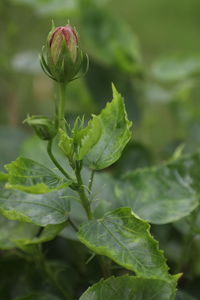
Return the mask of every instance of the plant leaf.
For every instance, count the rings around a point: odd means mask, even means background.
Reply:
[[[50,170],[44,166],[32,160],[27,158],[19,157],[17,160],[5,166],[5,167],[9,174],[8,178],[8,182],[6,186],[7,188],[18,189],[29,193],[38,194],[46,193],[60,189],[61,189],[69,185],[72,181],[67,181],[63,178],[56,175]]]
[[[109,166],[119,159],[124,148],[130,139],[131,137],[131,133],[130,128],[132,124],[127,118],[127,114],[125,108],[123,99],[121,95],[117,91],[113,85],[113,101],[107,104],[98,117],[101,122],[102,132],[101,136],[98,141],[95,145],[84,158],[84,163],[92,169],[96,170],[105,168]]]
[[[78,235],[79,240],[94,252],[100,255],[105,255],[123,267],[133,271],[138,275],[149,277],[152,276],[164,279],[169,279],[168,269],[162,252],[158,248],[158,243],[154,240],[149,231],[150,225],[145,221],[140,219],[132,213],[131,208],[120,208],[116,210],[108,213],[103,218],[95,220],[91,220],[84,223],[80,228]]]
[[[79,152],[77,156],[78,161],[79,160],[82,160],[84,157],[90,150],[98,141],[101,135],[102,131],[102,127],[100,119],[97,116],[93,115],[93,117],[89,122],[87,127],[81,130],[80,135],[81,133],[80,142],[81,146],[80,144]]]
[[[134,212],[142,218],[147,220],[152,223],[159,224],[164,224],[178,220],[190,214],[199,204],[200,186],[200,175],[199,171],[200,159],[200,151],[199,151],[191,155],[186,155],[157,167],[140,169],[129,173],[122,178],[121,182],[117,185],[116,194],[119,199],[121,207],[122,206],[126,205],[132,208]]]
[[[59,129],[60,136],[59,137],[59,143],[58,145],[63,152],[68,158],[68,159],[72,159],[71,158],[73,154],[73,139],[69,137],[65,131],[61,129]]]
[[[103,300],[107,299],[112,300],[120,300],[124,299],[129,300],[170,300],[174,299],[175,288],[174,284],[160,279],[151,278],[147,278],[132,276],[128,276],[127,275],[120,277],[111,277],[105,280],[100,281],[88,289],[80,298],[80,300]]]
[[[5,182],[5,178],[0,181],[0,213],[9,219],[19,221],[32,223],[41,226],[45,226],[49,224],[59,224],[64,222],[68,219],[68,215],[70,208],[69,204],[69,200],[65,196],[65,189],[54,192],[39,195],[26,193],[16,190],[9,190],[4,188]]]

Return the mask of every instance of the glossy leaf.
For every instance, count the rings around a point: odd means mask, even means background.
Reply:
[[[91,168],[96,170],[105,168],[109,166],[119,159],[124,148],[130,139],[131,135],[130,128],[132,124],[130,121],[128,121],[123,99],[121,95],[117,91],[113,85],[113,101],[107,104],[98,117],[100,119],[102,128],[102,133],[100,138],[93,148],[89,152],[84,159],[85,164]]]
[[[9,190],[4,188],[5,180],[2,179],[0,183],[0,213],[9,219],[14,220],[33,223],[37,225],[44,226],[51,224],[59,224],[64,222],[68,219],[69,207],[69,200],[65,196],[65,190],[63,190],[46,194],[41,194],[39,195],[26,193],[16,190]]]
[[[62,178],[58,176],[53,172],[44,166],[32,160],[27,158],[19,157],[17,160],[5,166],[5,167],[9,174],[7,188],[18,189],[25,192],[39,194],[46,193],[60,189],[67,186],[71,183]]]
[[[129,300],[173,300],[174,298],[175,288],[173,284],[163,280],[154,278],[148,279],[148,278],[128,276],[119,277],[111,277],[105,280],[102,280],[88,289],[80,298],[80,300],[103,300],[107,299],[112,300],[120,300],[124,299]]]
[[[150,227],[148,223],[140,219],[132,213],[131,208],[121,208],[114,211],[107,213],[103,218],[86,222],[81,226],[78,235],[79,240],[94,252],[100,255],[105,255],[123,267],[133,271],[138,275],[147,276],[145,277],[156,276],[163,279],[169,279],[168,269],[162,252],[158,249],[158,245],[157,243],[150,234],[149,229]]]
[[[126,205],[132,208],[134,212],[142,218],[156,224],[164,224],[178,220],[191,213],[199,204],[200,186],[200,175],[199,171],[200,159],[200,151],[190,155],[186,155],[181,157],[176,160],[170,161],[160,166],[151,168],[140,169],[124,176],[122,180],[118,185],[116,189],[116,194],[119,199],[119,204],[122,206]]]

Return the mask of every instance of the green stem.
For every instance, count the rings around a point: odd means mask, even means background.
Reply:
[[[61,129],[65,130],[65,98],[66,84],[62,83],[59,83],[59,102],[57,112],[57,116],[58,128],[63,128]]]
[[[49,140],[51,141],[48,141],[47,147],[47,151],[50,158],[55,165],[67,179],[72,180],[73,180],[69,174],[65,171],[56,159],[52,152],[52,144],[53,140]]]
[[[81,168],[78,161],[77,163],[76,161],[76,167],[75,172],[77,180],[78,186],[78,192],[83,206],[87,215],[88,219],[92,219],[93,218],[91,209],[90,204],[90,202],[86,195],[82,179],[81,174]]]
[[[92,191],[92,186],[95,172],[96,171],[92,170],[91,173],[89,181],[88,190],[89,188],[89,192],[91,195]]]
[[[75,231],[76,232],[80,231],[79,230],[76,224],[72,221],[70,217],[68,217],[68,221],[69,223]]]

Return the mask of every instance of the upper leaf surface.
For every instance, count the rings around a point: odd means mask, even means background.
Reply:
[[[65,198],[65,190],[62,190],[45,194],[41,194],[39,195],[26,193],[16,190],[9,190],[4,188],[5,181],[3,179],[0,183],[0,213],[9,219],[14,220],[33,223],[37,225],[44,226],[51,224],[58,224],[62,223],[68,219],[69,207],[69,200]]]
[[[18,189],[25,192],[39,194],[46,193],[63,188],[70,184],[70,181],[67,181],[53,173],[53,172],[44,166],[32,160],[27,158],[19,157],[17,160],[5,166],[5,167],[9,174],[7,187],[9,188]]]
[[[129,276],[123,276],[121,277],[111,277],[105,280],[102,280],[88,289],[80,298],[80,300],[120,300],[124,299],[129,300],[170,300],[175,298],[173,297],[174,291],[174,286],[168,282],[160,279],[152,279]]]
[[[85,164],[91,168],[96,170],[105,168],[109,166],[118,160],[124,148],[130,139],[131,135],[130,128],[132,124],[127,118],[127,114],[125,109],[124,102],[122,97],[113,86],[113,98],[112,102],[107,103],[106,107],[102,111],[98,117],[101,121],[102,133],[98,141],[85,157],[84,160]]]
[[[136,217],[132,212],[130,208],[121,208],[106,214],[103,218],[96,220],[91,220],[83,224],[80,228],[78,235],[79,240],[83,243],[90,249],[96,253],[101,255],[105,255],[120,265],[128,269],[133,271],[138,275],[142,275],[148,277],[152,276],[164,279],[169,279],[168,269],[162,252],[158,249],[158,245],[157,243],[150,234],[149,229],[150,227],[148,223]]]
[[[200,175],[199,171],[200,159],[200,151],[190,155],[186,155],[157,167],[141,169],[125,175],[117,186],[116,190],[116,194],[122,206],[126,205],[132,208],[134,212],[142,218],[157,224],[164,224],[178,220],[191,213],[199,204],[200,186]]]

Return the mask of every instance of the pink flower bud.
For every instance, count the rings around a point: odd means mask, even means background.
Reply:
[[[67,83],[77,78],[76,76],[79,72],[83,64],[84,55],[87,63],[86,68],[86,72],[88,68],[88,57],[82,51],[79,46],[78,42],[78,38],[76,33],[74,29],[68,24],[66,26],[54,27],[49,34],[47,40],[46,46],[43,47],[42,51],[42,55],[40,56],[40,60],[41,66],[44,72],[52,79],[58,82]]]
[[[71,58],[74,63],[76,61],[77,53],[78,38],[76,32],[69,24],[63,27],[57,27],[53,32],[50,38],[49,45],[51,49],[51,54],[54,64],[56,64],[59,58],[59,56],[62,50],[63,42],[63,41],[66,42],[67,47],[68,47]]]

